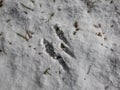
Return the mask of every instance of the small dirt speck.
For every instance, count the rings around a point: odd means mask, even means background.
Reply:
[[[111,25],[112,28],[114,25]]]
[[[41,55],[43,53],[39,52],[38,55]]]
[[[101,28],[101,24],[95,25],[94,23],[94,27],[97,28]]]
[[[12,42],[9,42],[10,45],[12,45]]]
[[[97,33],[96,32],[97,36],[103,37],[102,36],[101,32]]]
[[[74,30],[73,35],[76,35],[76,31],[75,32]]]
[[[36,50],[36,48],[32,48],[35,50]]]
[[[107,40],[106,36],[104,39],[105,40]]]
[[[31,47],[31,45],[27,46],[30,47]]]
[[[113,52],[115,50],[111,49],[109,49]]]

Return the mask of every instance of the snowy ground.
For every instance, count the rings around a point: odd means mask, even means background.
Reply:
[[[0,0],[0,90],[120,90],[120,0]]]

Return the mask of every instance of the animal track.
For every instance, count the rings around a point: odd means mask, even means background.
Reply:
[[[53,43],[48,42],[45,38],[44,41],[43,40],[46,50],[46,51],[49,55],[55,59],[59,60],[58,61],[65,71],[69,72],[69,67],[68,66],[60,54],[56,54],[54,50],[54,48],[52,44]]]
[[[63,31],[61,30],[60,29],[57,24],[54,26],[54,30],[55,29],[57,35],[59,38],[61,40],[66,44],[69,46],[70,46],[70,44],[66,38]]]
[[[62,66],[65,71],[69,72],[69,67],[68,66],[60,54],[57,54],[56,58]]]
[[[57,24],[54,26],[54,30],[55,29],[57,35],[61,41],[62,40],[66,45],[70,46],[70,44],[66,38],[63,31],[61,30],[60,29]],[[73,52],[74,51],[72,51],[62,43],[61,46],[62,50],[64,51],[72,57],[75,58],[75,56]],[[79,27],[75,25],[77,28]]]
[[[46,51],[51,57],[55,58],[56,54],[54,51],[54,48],[51,42],[50,44],[45,38],[43,42],[44,43],[46,50]]]
[[[74,51],[72,51],[62,43],[61,42],[61,47],[63,51],[64,51],[71,56],[71,57],[76,58],[73,52]]]

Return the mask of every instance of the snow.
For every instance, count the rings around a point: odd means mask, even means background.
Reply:
[[[120,0],[3,0],[3,2],[0,2],[0,90],[120,90],[120,43],[120,9]],[[76,23],[78,25],[73,25]]]

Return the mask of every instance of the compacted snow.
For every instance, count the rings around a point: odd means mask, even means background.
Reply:
[[[120,0],[0,0],[0,90],[120,90]]]

